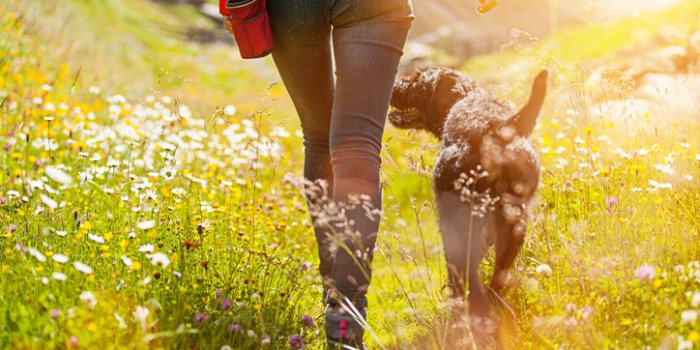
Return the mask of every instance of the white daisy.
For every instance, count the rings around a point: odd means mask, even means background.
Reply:
[[[664,164],[656,164],[654,168],[667,175],[672,175],[675,173],[673,169],[670,165]]]
[[[654,180],[649,180],[649,184],[654,188],[661,189],[672,189],[672,187],[673,187],[671,183],[661,183]]]
[[[88,238],[93,241],[100,244],[104,244],[105,242],[104,238],[98,235],[90,234],[88,234]]]
[[[546,275],[544,276],[550,275],[552,274],[552,270],[550,266],[546,264],[539,264],[535,269],[536,273],[540,275]]]
[[[43,203],[48,207],[51,209],[55,209],[58,207],[58,203],[57,202],[46,195],[44,194],[40,194],[40,198],[42,202]]]
[[[46,166],[45,170],[45,174],[52,180],[61,184],[66,185],[70,185],[73,180],[71,176],[61,170],[56,168],[52,166]]]
[[[61,254],[55,254],[51,256],[52,260],[58,263],[62,263],[61,264],[65,263],[69,261],[69,257],[66,256]]]
[[[150,258],[151,259],[151,263],[156,266],[161,266],[165,269],[170,263],[170,261],[167,255],[161,252],[157,252],[157,253],[152,254]]]
[[[135,226],[139,229],[143,230],[147,230],[153,228],[155,225],[155,221],[153,220],[147,220],[140,222]]]
[[[235,106],[231,105],[226,105],[228,106],[225,106],[223,111],[225,116],[231,116],[235,115],[237,110]]]
[[[151,244],[147,244],[142,246],[137,249],[141,252],[147,253],[155,251],[154,250],[154,246]]]
[[[691,304],[691,306],[694,308],[700,307],[700,291],[695,291],[692,297]]]
[[[89,291],[84,291],[86,292],[81,293],[79,297],[81,301],[85,303],[90,309],[94,308],[97,303],[97,300],[95,296]]]
[[[75,261],[73,265],[75,269],[85,274],[91,274],[93,271],[91,267],[81,262],[77,261]]]
[[[59,272],[53,272],[52,275],[53,279],[60,281],[64,281],[67,279],[67,275],[65,273]]]
[[[120,258],[125,265],[129,267],[131,267],[133,265],[133,261],[125,255],[122,255]]]
[[[28,250],[29,254],[35,258],[40,262],[45,262],[46,260],[46,258],[41,252],[34,248],[29,248]]]
[[[177,170],[174,166],[166,165],[168,166],[163,167],[160,172],[160,176],[165,180],[168,181],[173,180],[177,172]]]
[[[681,313],[681,325],[689,324],[694,325],[698,317],[698,311],[694,310],[686,310]]]

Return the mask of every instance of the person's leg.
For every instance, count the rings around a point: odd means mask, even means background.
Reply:
[[[336,91],[331,125],[330,146],[334,177],[333,198],[345,211],[346,225],[341,246],[336,252],[332,274],[335,289],[343,296],[347,297],[359,308],[366,308],[366,294],[371,276],[370,266],[379,225],[381,202],[380,177],[380,154],[383,131],[398,65],[412,18],[411,9],[407,0],[389,0],[380,2],[369,0],[354,0],[343,15],[334,18],[333,41],[336,66]]]
[[[293,102],[300,119],[304,137],[304,177],[308,182],[305,186],[305,192],[319,250],[320,263],[319,268],[325,288],[329,288],[332,263],[329,240],[329,227],[320,216],[328,204],[333,184],[333,175],[330,163],[329,135],[333,102],[334,87],[330,41],[330,27],[327,16],[327,8],[309,7],[306,0],[268,0],[268,9],[272,25],[274,46],[272,56],[285,86]],[[320,183],[325,181],[325,187]]]

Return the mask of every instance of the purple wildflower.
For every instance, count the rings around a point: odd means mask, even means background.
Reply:
[[[7,202],[4,196],[0,195],[0,205],[6,205],[7,203]]]
[[[612,196],[605,199],[605,205],[608,210],[612,210],[616,209],[619,204],[619,199],[616,197]]]
[[[232,323],[227,327],[227,331],[230,333],[232,333],[236,332],[240,330],[240,325],[236,323]]]
[[[215,295],[217,299],[220,298],[220,297],[222,293],[220,290],[216,290]]]
[[[9,151],[12,147],[12,145],[8,143],[7,142],[4,146],[4,150],[7,151]]]
[[[306,262],[306,261],[301,263],[301,268],[305,270],[309,269],[310,268],[312,263],[310,262]]]
[[[589,305],[582,307],[579,311],[580,316],[584,319],[589,319],[593,313],[594,311],[593,307],[592,307]]]
[[[311,328],[315,327],[314,326],[314,322],[313,318],[309,315],[308,314],[304,314],[302,317],[302,321],[306,327]]]
[[[50,311],[50,315],[53,320],[55,320],[59,317],[60,317],[62,313],[60,309],[53,309]]]
[[[8,227],[8,231],[11,233],[16,231],[18,227],[16,225],[12,224]]]
[[[223,299],[225,300],[221,300],[220,305],[221,303],[221,308],[222,310],[226,310],[232,307],[233,305],[233,301],[229,299]]]
[[[209,314],[206,312],[201,312],[195,315],[194,322],[197,326],[198,325],[205,321],[209,318]]]
[[[575,328],[578,324],[578,322],[575,317],[567,317],[563,322],[564,326],[568,328]]]
[[[70,346],[73,347],[77,347],[78,345],[78,340],[77,336],[74,335],[70,337],[69,342]]]
[[[20,243],[17,243],[15,246],[15,248],[21,252],[26,254],[28,250],[26,246]]]
[[[641,266],[635,270],[634,275],[637,279],[643,282],[646,281],[652,280],[655,276],[655,268],[650,265],[646,264]]]
[[[291,349],[295,350],[302,349],[304,345],[304,344],[303,340],[301,336],[296,334],[289,337],[289,344]]]

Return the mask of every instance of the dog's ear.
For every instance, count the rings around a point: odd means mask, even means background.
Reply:
[[[451,70],[442,70],[439,75],[435,80],[435,85],[432,92],[432,95],[427,107],[429,113],[441,117],[443,117],[447,115],[454,104],[466,95],[464,77]]]
[[[523,137],[529,136],[532,132],[536,124],[536,120],[538,116],[544,101],[546,95],[548,74],[548,70],[542,70],[535,78],[532,87],[531,95],[527,104],[515,115],[511,118],[509,123],[515,128],[517,134]]]
[[[397,109],[391,110],[388,115],[388,119],[391,124],[395,127],[401,129],[425,129],[425,117],[422,112],[414,108],[410,109],[402,110]]]

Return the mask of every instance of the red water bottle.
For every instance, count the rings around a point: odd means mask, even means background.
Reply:
[[[268,13],[266,9],[266,0],[219,0],[219,10],[222,15],[229,16],[225,19],[229,21],[241,55],[244,59],[264,57],[270,53],[273,47],[272,36]]]
[[[228,10],[226,7],[226,0],[219,0],[219,11],[222,16],[228,16],[229,14]]]

